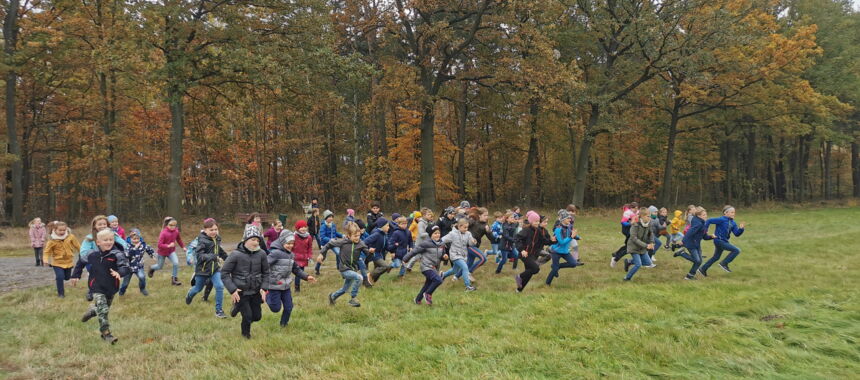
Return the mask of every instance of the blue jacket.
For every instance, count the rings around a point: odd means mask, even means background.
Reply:
[[[338,233],[336,228],[336,224],[332,222],[331,227],[326,223],[322,223],[320,229],[320,233],[319,237],[320,241],[320,245],[325,245],[330,241],[337,238],[343,238],[342,234]]]
[[[707,233],[707,228],[704,220],[698,217],[693,217],[689,228],[683,239],[683,245],[688,249],[701,250],[701,240],[711,240],[711,237]]]
[[[402,229],[398,227],[392,234],[387,244],[387,250],[395,254],[395,257],[402,260],[407,254],[409,249],[413,247],[414,244],[412,240],[412,236],[410,231]]]
[[[379,229],[375,229],[370,235],[370,236],[363,241],[367,248],[375,250],[372,256],[372,260],[384,259],[386,250],[388,245],[388,241],[389,237],[388,234]]]
[[[79,252],[79,257],[86,257],[90,252],[99,250],[96,244],[95,240],[91,235],[87,235],[81,244]],[[129,244],[127,241],[122,239],[119,234],[115,232],[115,242],[114,247],[119,250],[123,252],[127,251]]]
[[[552,251],[558,254],[569,254],[569,250],[570,244],[574,239],[571,235],[572,229],[568,226],[560,225],[554,229],[554,234],[556,239],[556,243],[551,246]]]
[[[715,234],[717,240],[729,241],[731,234],[740,237],[745,230],[738,227],[734,220],[726,216],[720,216],[722,217],[708,219],[704,227],[706,232],[711,224],[716,225]]]
[[[491,229],[492,239],[491,243],[494,244],[499,244],[503,232],[502,223],[498,221],[496,221],[492,224]]]

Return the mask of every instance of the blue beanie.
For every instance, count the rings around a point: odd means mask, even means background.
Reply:
[[[381,228],[387,224],[388,224],[388,220],[387,220],[383,217],[381,217],[377,219],[375,223],[376,228]]]

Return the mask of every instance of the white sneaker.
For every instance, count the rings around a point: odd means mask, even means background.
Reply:
[[[648,266],[644,266],[647,268],[652,268],[657,267],[655,266],[657,265],[652,263],[652,264]]]
[[[452,282],[456,282],[458,279],[459,278],[455,275],[454,275],[450,278],[452,278]]]
[[[467,275],[469,276],[469,278],[470,282],[474,282],[476,281],[474,277],[473,278],[472,274]]]
[[[615,257],[613,256],[611,259],[610,263],[610,267],[614,268],[616,264],[617,261]]]

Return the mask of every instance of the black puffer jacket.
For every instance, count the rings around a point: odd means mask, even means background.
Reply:
[[[527,251],[530,257],[536,257],[543,250],[544,246],[553,244],[550,236],[547,230],[541,227],[525,226],[515,237],[517,252]]]
[[[283,247],[284,242],[289,235],[282,233],[280,237],[271,244],[270,249],[270,254],[266,257],[270,268],[269,282],[262,287],[268,290],[285,290],[289,289],[294,279],[294,275],[304,280],[308,280],[308,275],[296,264],[294,254]]]
[[[230,254],[221,269],[223,282],[225,287],[229,293],[234,293],[237,289],[242,290],[242,294],[245,295],[257,293],[263,286],[269,284],[270,270],[266,255],[266,251],[261,248],[265,246],[264,238],[257,236],[250,236],[239,244],[238,249]],[[261,249],[256,252],[249,252],[245,246],[245,242],[251,239],[259,239]]]
[[[198,244],[195,250],[196,261],[195,270],[195,274],[209,276],[220,270],[221,264],[228,256],[226,251],[220,246],[221,240],[220,236],[216,236],[215,241],[203,232],[197,237]]]
[[[440,228],[441,236],[445,236],[452,231],[453,227],[457,220],[456,219],[449,219],[445,214],[437,221],[436,225]]]
[[[493,240],[491,233],[488,231],[487,222],[477,221],[469,219],[469,231],[477,242],[476,247],[481,247],[483,237],[487,237],[487,238],[491,243]]]
[[[110,296],[117,292],[120,284],[120,280],[113,277],[110,271],[114,269],[122,278],[130,273],[130,268],[129,263],[123,251],[117,249],[116,245],[109,251],[103,252],[99,249],[92,250],[88,255],[81,256],[74,268],[72,278],[80,279],[84,267],[89,263],[89,286],[94,293],[104,294]]]

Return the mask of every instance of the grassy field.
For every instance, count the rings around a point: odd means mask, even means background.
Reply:
[[[113,347],[100,341],[95,319],[84,325],[78,320],[87,307],[82,285],[67,292],[67,299],[57,299],[52,286],[0,295],[0,378],[106,377],[161,378],[390,378],[437,379],[441,376],[476,379],[669,378],[769,378],[824,379],[857,378],[860,371],[860,305],[857,293],[860,283],[859,207],[806,210],[786,209],[749,213],[739,210],[738,219],[748,223],[747,234],[733,240],[743,251],[727,274],[715,266],[709,278],[693,282],[681,280],[690,264],[661,250],[654,269],[642,269],[631,283],[623,283],[621,269],[608,267],[609,253],[621,244],[616,217],[591,217],[578,220],[585,267],[564,270],[551,288],[542,284],[549,268],[545,265],[523,294],[516,294],[511,267],[496,276],[488,264],[476,272],[478,292],[464,294],[462,283],[446,282],[435,294],[433,307],[410,304],[424,278],[416,272],[401,280],[386,274],[375,288],[360,290],[361,309],[347,308],[344,296],[334,308],[327,305],[325,296],[343,283],[331,264],[326,267],[318,283],[306,286],[295,298],[296,307],[289,328],[279,328],[277,316],[265,309],[263,320],[252,327],[253,340],[240,339],[238,319],[215,320],[212,305],[197,300],[189,307],[182,300],[188,287],[169,287],[169,271],[160,271],[151,282],[149,298],[141,296],[135,288],[116,301],[111,311],[112,331],[121,340]],[[192,269],[183,266],[181,276],[186,285]],[[711,256],[712,243],[704,242],[705,255]]]

